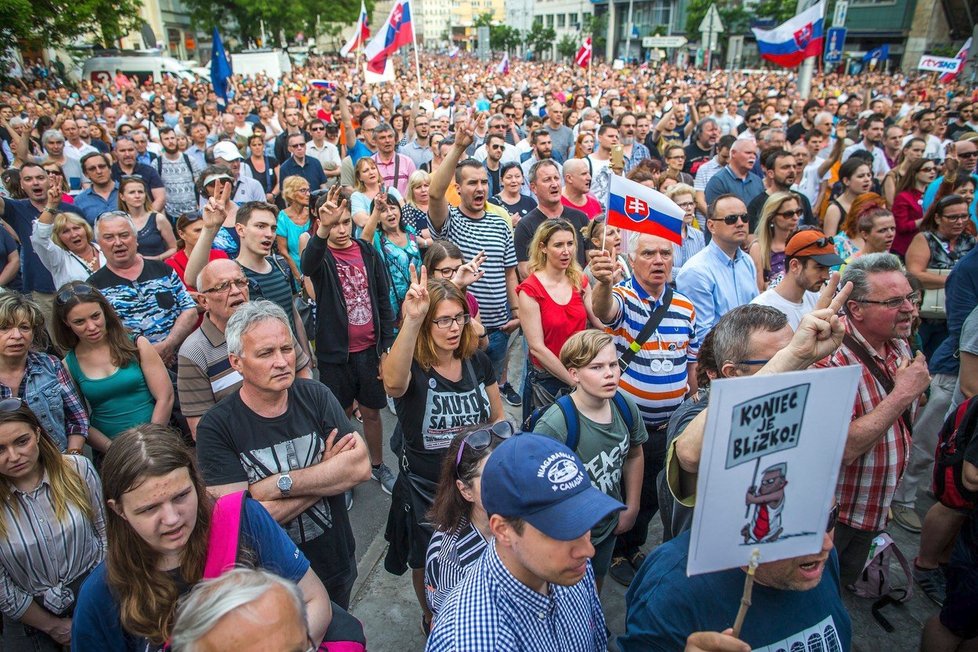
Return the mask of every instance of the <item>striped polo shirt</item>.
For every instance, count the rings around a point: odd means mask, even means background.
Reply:
[[[182,413],[188,417],[201,417],[215,404],[238,389],[244,381],[242,375],[232,368],[229,359],[225,333],[217,328],[209,318],[205,316],[199,329],[191,333],[181,346],[178,354],[177,389]],[[293,335],[293,344],[296,354],[296,371],[306,368],[310,361]]]
[[[691,301],[682,293],[674,291],[670,306],[655,332],[651,335],[623,373],[619,385],[621,390],[631,396],[638,406],[646,425],[657,427],[666,422],[682,402],[687,392],[687,365],[696,361],[701,341],[695,326],[695,310]],[[612,289],[612,296],[619,309],[617,318],[606,326],[606,331],[614,336],[616,348],[620,357],[638,336],[654,311],[661,303],[661,298],[653,299],[634,276],[620,283]]]

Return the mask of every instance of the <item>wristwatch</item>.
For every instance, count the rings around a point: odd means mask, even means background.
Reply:
[[[278,488],[284,496],[288,496],[290,493],[293,485],[293,481],[291,477],[288,472],[287,472],[280,475],[277,481],[277,486]]]

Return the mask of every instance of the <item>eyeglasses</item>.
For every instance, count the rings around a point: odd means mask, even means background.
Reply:
[[[740,365],[753,366],[762,366],[770,362],[770,359],[747,359],[745,360],[739,360],[734,363]]]
[[[200,291],[205,294],[221,294],[229,291],[232,286],[242,291],[249,286],[249,281],[245,278],[238,278],[225,281],[211,288]]]
[[[826,528],[826,533],[832,532],[835,528],[837,523],[840,510],[840,506],[837,502],[830,511],[827,521]]]
[[[27,403],[22,398],[18,397],[10,397],[0,400],[0,412],[10,412],[18,409]]]
[[[452,278],[460,267],[443,267],[433,269],[434,272],[436,272],[445,278]]]
[[[718,218],[710,218],[711,221],[723,221],[727,225],[735,225],[739,220],[745,223],[749,223],[749,216],[746,212],[741,214],[733,214]]]
[[[913,292],[903,297],[896,297],[884,300],[852,299],[858,303],[880,305],[890,310],[898,309],[903,306],[905,302],[909,302],[913,305],[917,305],[921,298],[921,292]]]
[[[307,187],[305,188],[301,188],[295,191],[299,194],[309,194],[311,190]]]
[[[485,449],[491,444],[493,435],[502,440],[510,438],[515,434],[515,427],[508,421],[500,421],[487,428],[476,430],[465,436],[460,445],[457,453],[455,465],[457,474],[465,446],[468,445],[473,451],[480,451]]]
[[[90,297],[97,294],[97,290],[91,286],[86,284],[79,284],[65,288],[58,292],[56,299],[57,303],[62,306],[69,302],[72,298],[79,297]]]
[[[325,127],[319,126],[313,126],[315,127],[310,127],[309,131],[316,132],[321,131],[325,131]]]
[[[504,113],[504,116],[507,118],[514,119],[516,116],[516,114],[514,113]]]
[[[453,323],[461,327],[465,326],[470,322],[471,316],[463,313],[454,317],[445,317],[432,320],[433,324],[442,329],[449,329]]]
[[[804,211],[801,209],[794,209],[796,210],[784,211],[776,213],[776,215],[786,218],[800,217],[804,215]]]
[[[687,159],[685,155],[674,155],[672,156],[665,157],[669,160],[683,160]]]
[[[955,214],[951,215],[951,214],[942,215],[941,217],[946,220],[953,221],[964,221],[969,219],[970,215],[967,213],[963,213],[959,214]]]
[[[958,153],[959,158],[973,158],[978,157],[978,150],[971,152],[966,152]]]
[[[677,203],[678,206],[686,210],[690,209],[695,207],[695,202],[691,201],[687,202]]]
[[[936,166],[922,166],[919,171],[922,172],[933,172],[936,170]]]

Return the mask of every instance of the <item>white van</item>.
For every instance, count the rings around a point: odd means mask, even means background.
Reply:
[[[262,73],[274,79],[279,79],[285,74],[291,73],[292,67],[289,57],[285,52],[278,50],[264,49],[231,53],[231,62],[234,75],[253,76]]]
[[[112,83],[118,71],[122,71],[126,77],[136,77],[141,83],[147,80],[161,82],[165,73],[184,80],[193,81],[202,81],[200,76],[174,58],[160,54],[158,50],[135,50],[131,51],[114,51],[90,58],[83,65],[82,77],[98,85]]]

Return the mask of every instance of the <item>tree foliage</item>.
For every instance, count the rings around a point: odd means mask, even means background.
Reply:
[[[689,0],[687,11],[686,32],[690,40],[695,40],[699,32],[699,26],[706,14],[711,4],[715,2],[725,30],[724,35],[743,34],[747,32],[752,14],[745,10],[740,4],[739,0]],[[791,7],[795,7],[794,0],[763,0],[772,4],[791,3]],[[759,12],[754,11],[755,15],[763,15]],[[789,16],[794,14],[793,8]]]
[[[359,0],[331,0],[327,5],[317,0],[292,0],[285,2],[278,0],[184,0],[184,4],[190,9],[195,25],[203,31],[208,31],[215,25],[219,27],[223,37],[234,36],[244,43],[259,40],[261,33],[261,21],[264,21],[266,38],[272,43],[281,46],[280,35],[283,31],[290,40],[298,31],[314,38],[317,34],[317,16],[324,22],[351,24],[356,22],[360,6]],[[374,0],[366,0],[368,14],[372,16]],[[229,28],[232,23],[237,27]]]
[[[490,48],[497,51],[512,51],[519,47],[523,41],[523,37],[517,29],[504,24],[490,27]]]
[[[583,16],[582,31],[585,34],[590,34],[592,38],[592,45],[594,55],[604,56],[605,49],[607,41],[607,14],[603,14],[596,16],[592,14],[587,14]]]
[[[580,46],[578,39],[566,33],[557,44],[557,51],[560,56],[564,58],[569,58],[574,56]]]
[[[556,39],[556,34],[554,29],[550,27],[545,27],[539,22],[535,22],[532,28],[525,36],[525,46],[539,56],[542,53],[549,50]]]
[[[96,35],[93,40],[109,46],[119,38],[139,28],[141,21],[139,11],[141,4],[140,0],[46,0],[42,3],[29,0],[1,0],[0,5],[0,43],[12,43],[23,41],[34,46],[52,46],[68,44],[90,35]]]

